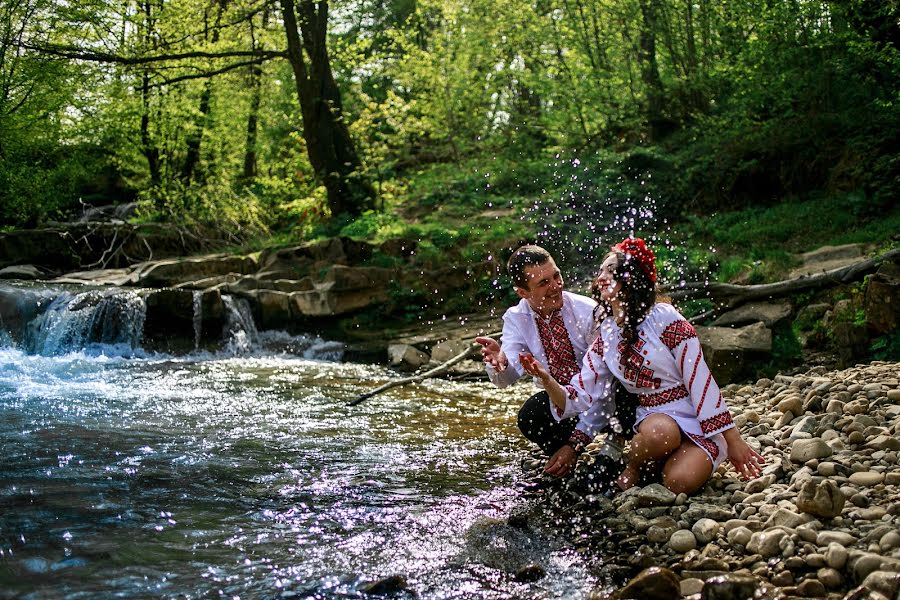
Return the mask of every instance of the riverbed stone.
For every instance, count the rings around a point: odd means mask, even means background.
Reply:
[[[677,496],[669,490],[663,485],[658,483],[654,483],[639,489],[636,495],[636,499],[639,506],[668,506],[673,505]]]
[[[695,522],[691,529],[698,543],[704,545],[714,540],[721,528],[720,524],[715,520],[707,518],[702,518]]]
[[[765,531],[753,533],[747,545],[747,550],[752,553],[759,554],[764,558],[769,558],[782,554],[782,549],[779,542],[785,537],[786,533],[783,529],[771,529]]]
[[[850,483],[859,486],[870,487],[882,483],[884,479],[884,473],[871,471],[864,471],[851,474],[849,478]]]
[[[821,459],[829,457],[833,455],[833,450],[827,443],[820,438],[813,438],[809,439],[801,439],[795,440],[791,446],[790,459],[792,462],[802,464],[812,459]]]
[[[684,529],[676,531],[672,534],[668,542],[669,547],[676,552],[684,553],[697,547],[697,540],[693,533],[689,530]]]
[[[678,598],[681,594],[680,581],[678,576],[669,569],[654,566],[643,570],[629,582],[620,592],[618,597],[622,599],[646,600],[650,598]]]
[[[796,500],[797,507],[802,511],[819,517],[830,518],[840,515],[845,503],[845,497],[835,482],[829,479],[818,482],[811,479],[803,484]]]
[[[733,573],[729,573],[711,578],[705,582],[701,594],[702,600],[748,600],[755,597],[756,592],[760,587],[760,582],[755,577]]]
[[[866,588],[882,594],[889,598],[897,598],[900,593],[900,572],[876,570],[868,574],[862,584]]]

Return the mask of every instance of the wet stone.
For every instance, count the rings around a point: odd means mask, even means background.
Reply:
[[[390,595],[402,592],[408,589],[408,585],[406,579],[401,575],[392,575],[360,586],[359,590],[366,594],[377,595]]]
[[[681,594],[679,577],[669,569],[658,567],[651,567],[642,571],[630,581],[621,591],[619,597],[623,599],[673,598],[678,598]]]
[[[514,577],[515,580],[521,582],[534,582],[538,581],[546,576],[546,571],[540,564],[529,564],[517,571]]]
[[[818,598],[826,596],[827,592],[823,583],[816,579],[806,579],[797,586],[798,593],[803,597],[810,598]]]
[[[756,578],[749,576],[734,574],[725,574],[707,580],[703,586],[702,595],[703,600],[745,600],[753,598],[756,592],[760,588],[759,582]]]

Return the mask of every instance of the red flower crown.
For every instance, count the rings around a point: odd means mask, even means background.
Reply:
[[[657,279],[657,274],[655,262],[655,257],[652,251],[641,238],[627,238],[613,247],[614,250],[624,253],[626,257],[635,260],[640,268],[648,277],[652,283],[656,283]]]

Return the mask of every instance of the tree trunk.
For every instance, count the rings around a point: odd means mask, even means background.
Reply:
[[[643,22],[641,29],[639,42],[641,62],[641,72],[647,98],[646,112],[652,138],[657,139],[663,136],[668,130],[668,121],[663,115],[663,100],[664,92],[656,55],[656,40],[658,5],[658,0],[640,0],[640,6]]]
[[[307,146],[308,157],[317,177],[325,186],[332,217],[343,213],[356,215],[373,205],[374,189],[360,172],[361,164],[343,116],[339,89],[334,79],[326,46],[328,1],[314,2],[310,0],[280,0],[287,39],[287,53],[294,75],[303,122],[303,136]]]
[[[257,158],[258,117],[261,99],[262,68],[258,65],[253,65],[250,69],[250,74],[252,90],[251,102],[247,120],[245,151],[243,165],[242,181],[246,184],[252,183],[257,175]]]
[[[200,161],[201,145],[209,116],[212,92],[212,84],[211,79],[207,79],[199,102],[199,116],[188,136],[187,143],[187,150],[182,170],[182,179],[188,184],[194,177],[196,168]],[[211,36],[212,44],[218,42],[222,14],[225,8],[226,0],[218,0],[217,5],[217,13]]]
[[[151,186],[155,187],[161,183],[160,150],[155,144],[150,133],[150,108],[151,95],[149,70],[145,67],[142,72],[141,85],[141,113],[140,124],[141,150],[147,161]],[[146,21],[144,35],[144,40],[148,47],[152,47],[154,43],[154,31],[155,17],[153,13],[152,0],[144,0],[141,5]]]

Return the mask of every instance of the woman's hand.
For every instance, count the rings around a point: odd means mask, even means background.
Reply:
[[[728,450],[728,456],[729,460],[743,479],[747,480],[760,476],[762,471],[760,465],[765,464],[765,459],[757,452],[752,448],[738,435],[733,439],[726,439]]]
[[[549,373],[546,369],[531,353],[524,352],[520,354],[520,363],[525,371],[529,374],[545,382],[552,379]]]

